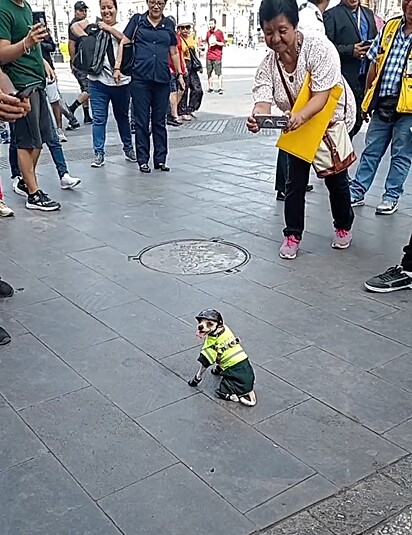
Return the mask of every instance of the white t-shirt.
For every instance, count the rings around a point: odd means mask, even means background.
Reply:
[[[93,75],[89,74],[88,79],[92,81],[98,81],[105,85],[112,86],[120,85],[120,86],[129,84],[132,78],[127,76],[122,75],[119,84],[116,84],[113,78],[113,70],[110,64],[107,53],[105,55],[102,72],[98,75]],[[112,40],[113,46],[114,58],[116,59],[119,47],[119,43],[115,37],[111,34],[108,35]],[[120,31],[119,27],[119,23],[115,23],[112,27]]]
[[[325,35],[325,30],[322,13],[316,5],[312,3],[307,0],[298,1],[299,15],[299,20],[298,29],[305,33],[314,32],[318,32]]]
[[[333,121],[345,120],[349,132],[353,128],[356,118],[356,103],[352,91],[341,73],[341,67],[339,55],[335,47],[327,38],[317,34],[304,34],[302,45],[298,58],[295,73],[288,73],[282,69],[287,86],[293,99],[296,100],[305,79],[306,73],[310,72],[310,84],[312,92],[319,92],[332,89],[336,84],[344,85],[344,89],[333,116]],[[252,93],[255,102],[265,102],[273,104],[283,112],[290,111],[291,106],[276,64],[276,55],[275,51],[270,51],[257,70]],[[345,114],[345,101],[346,103],[346,117]]]

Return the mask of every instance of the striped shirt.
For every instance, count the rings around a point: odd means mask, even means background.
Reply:
[[[399,94],[402,80],[402,75],[407,59],[408,53],[412,44],[412,33],[407,38],[404,33],[404,24],[402,24],[397,32],[386,60],[383,72],[382,71],[381,82],[379,93],[379,97],[396,96]],[[380,31],[378,35],[373,42],[367,54],[368,59],[376,63],[385,26]]]

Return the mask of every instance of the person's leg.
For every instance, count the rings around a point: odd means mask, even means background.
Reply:
[[[213,77],[214,63],[212,60],[208,60],[207,58],[206,63],[207,76],[208,84],[208,91],[209,93],[213,92]]]
[[[60,179],[68,172],[67,166],[61,144],[58,139],[56,131],[54,135],[53,139],[47,142],[47,146],[50,152],[52,159],[54,163]]]
[[[188,106],[189,90],[190,84],[189,77],[187,74],[184,78],[185,85],[185,89],[183,93],[181,92],[178,93],[178,103],[177,112],[179,116],[183,116],[184,119],[191,119],[191,117],[188,117],[189,113]]]
[[[347,171],[344,171],[335,175],[325,178],[325,184],[329,192],[329,197],[335,232],[335,236],[331,246],[336,249],[345,249],[350,246],[352,239],[352,234],[351,230],[354,218],[354,213],[351,204],[349,181]]]
[[[14,123],[10,123],[10,134],[11,140],[10,138],[9,153],[9,162],[11,173],[11,178],[13,179],[17,177],[21,179],[21,173],[18,162],[17,148],[16,141],[15,128]]]
[[[217,76],[218,80],[218,90],[219,94],[222,94],[223,90],[222,85],[222,61],[220,60],[216,60],[215,65],[215,72]]]
[[[150,129],[149,131],[151,98],[152,85],[150,83],[138,81],[131,82],[131,92],[135,116],[136,142],[137,159],[139,166],[146,164],[148,164],[150,156]]]
[[[358,78],[357,84],[353,92],[355,98],[356,106],[356,119],[355,124],[349,135],[351,139],[359,132],[362,126],[363,122],[362,113],[362,109],[361,107],[364,96],[365,90],[365,76],[361,74]]]
[[[129,85],[125,85],[118,87],[110,87],[111,99],[113,114],[117,124],[119,135],[123,144],[123,150],[127,156],[133,149],[132,139],[128,113],[129,113],[130,89]]]
[[[393,124],[384,122],[380,120],[376,111],[371,119],[365,139],[365,147],[362,153],[355,177],[350,185],[350,190],[353,203],[363,204],[363,199],[365,194],[371,186],[375,177],[376,172],[381,161],[388,147],[392,137]]]
[[[393,129],[391,147],[391,158],[389,170],[385,182],[385,191],[381,199],[391,201],[397,201],[404,191],[403,187],[411,167],[412,159],[412,136],[411,132],[412,122],[412,116],[409,114],[404,114],[393,124]]]
[[[167,132],[165,120],[169,95],[169,84],[153,84],[151,100],[152,104],[152,130],[154,149],[154,154],[153,158],[155,167],[166,163],[168,149],[167,142]]]
[[[287,153],[280,149],[279,148],[278,153],[276,168],[275,189],[278,193],[279,200],[283,200],[286,188],[286,180],[288,169],[287,165],[288,161]]]
[[[18,148],[18,158],[19,166],[22,172],[23,179],[27,187],[29,195],[34,195],[39,189],[35,172],[36,166],[40,155],[41,149],[22,149]]]
[[[110,88],[97,81],[92,81],[89,86],[92,110],[94,120],[93,121],[92,129],[93,149],[95,156],[101,156],[104,162],[106,132],[106,128],[108,117],[108,112],[110,100]]]
[[[192,70],[189,75],[190,93],[188,108],[188,112],[192,114],[200,109],[201,104],[203,97],[203,91],[201,82],[199,76],[197,72]]]
[[[76,110],[81,105],[83,109],[84,119],[84,124],[91,124],[92,120],[89,113],[89,86],[86,72],[80,71],[76,69],[73,69],[73,73],[76,78],[78,82],[80,87],[81,93],[73,103],[69,107],[70,111],[74,114]]]

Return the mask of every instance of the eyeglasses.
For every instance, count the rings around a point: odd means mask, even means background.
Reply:
[[[156,0],[149,0],[148,3],[148,5],[152,7],[157,6],[160,8],[164,8],[165,6],[165,2],[160,1]]]

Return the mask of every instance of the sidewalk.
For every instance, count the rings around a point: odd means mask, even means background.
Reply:
[[[412,187],[409,181],[398,213],[389,217],[375,217],[387,160],[364,206],[357,210],[353,247],[343,252],[330,249],[332,227],[324,185],[314,179],[315,191],[307,196],[307,227],[300,256],[293,262],[281,261],[277,254],[283,226],[283,205],[274,201],[273,184],[275,153],[272,137],[245,134],[242,119],[219,117],[172,133],[169,173],[138,174],[136,166],[124,161],[111,126],[106,167],[90,169],[89,131],[71,134],[65,149],[71,173],[83,179],[76,191],[61,191],[49,157],[41,157],[40,176],[41,186],[63,205],[60,213],[42,214],[25,210],[22,198],[13,194],[2,171],[6,200],[16,212],[16,219],[0,220],[2,243],[0,276],[17,288],[14,297],[1,303],[0,322],[12,335],[12,343],[0,349],[0,533],[15,535],[253,535],[351,535],[365,533],[412,504],[412,380],[412,338],[411,321],[412,291],[383,295],[368,294],[362,290],[363,280],[398,262],[412,228]],[[252,360],[256,372],[258,405],[250,409],[215,399],[216,379],[208,373],[198,391],[186,385],[195,371],[200,344],[195,335],[194,314],[210,306],[220,310]]]

